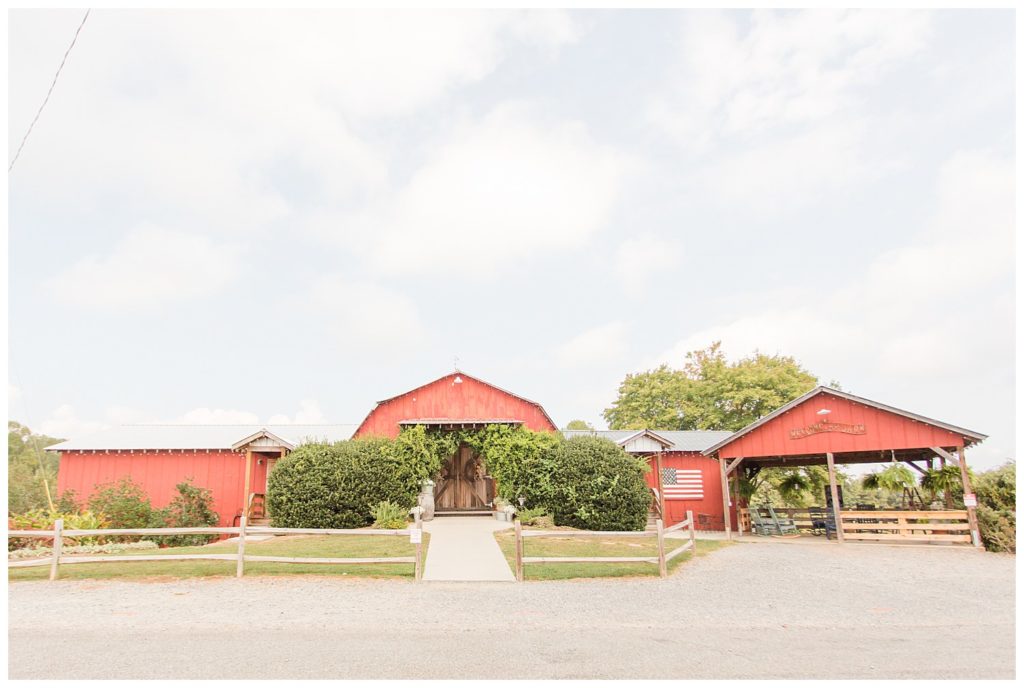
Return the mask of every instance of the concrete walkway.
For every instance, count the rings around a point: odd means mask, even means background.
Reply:
[[[496,531],[510,528],[512,523],[499,521],[492,517],[470,517],[442,516],[424,524],[424,528],[431,536],[424,570],[423,579],[429,581],[515,581],[514,576],[492,534]]]

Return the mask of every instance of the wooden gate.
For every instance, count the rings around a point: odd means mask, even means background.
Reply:
[[[478,455],[474,454],[470,447],[462,445],[445,464],[440,478],[435,486],[434,502],[436,511],[489,510],[494,494],[494,486],[493,479],[486,475],[482,461]]]

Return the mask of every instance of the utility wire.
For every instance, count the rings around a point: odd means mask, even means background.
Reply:
[[[81,22],[78,27],[71,42],[66,51],[43,101],[25,133],[15,154],[9,165],[9,173],[11,172],[33,128],[40,116],[43,110],[46,106],[68,57],[77,40],[78,36],[88,17],[92,8],[86,10]]]

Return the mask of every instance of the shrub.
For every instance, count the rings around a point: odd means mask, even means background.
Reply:
[[[981,538],[986,549],[991,551],[1015,553],[1016,545],[1015,515],[1016,491],[1015,462],[1008,462],[1002,466],[979,474],[973,480],[974,488],[978,501],[977,513]]]
[[[304,444],[278,462],[269,479],[267,501],[274,525],[284,527],[347,528],[363,527],[372,523],[371,509],[382,501],[389,501],[407,510],[415,505],[425,467],[430,463],[425,457],[397,448],[395,441],[384,438],[364,438],[329,444]]]
[[[12,530],[53,530],[56,519],[64,519],[64,530],[92,530],[110,527],[101,515],[88,511],[77,513],[70,513],[52,512],[42,509],[36,509],[24,513],[10,516],[9,521]],[[30,547],[43,543],[52,543],[52,539],[28,538],[8,538],[9,551]],[[89,536],[72,539],[65,537],[65,541],[71,543],[92,544],[99,543],[105,539],[100,536]]]
[[[538,525],[538,522],[548,516],[547,508],[541,507],[536,507],[534,508],[525,508],[518,511],[517,517],[523,525],[532,526]]]
[[[219,515],[212,510],[213,500],[212,493],[209,489],[193,486],[191,477],[176,485],[178,493],[165,509],[153,512],[150,527],[213,527],[219,523]],[[206,544],[217,539],[218,535],[208,535],[196,534],[161,537],[157,540],[170,546],[192,546]]]
[[[55,507],[59,512],[66,513],[76,513],[80,511],[79,500],[77,493],[71,489],[67,489],[60,495],[55,503]]]
[[[140,528],[151,527],[153,511],[149,498],[140,486],[132,481],[130,477],[125,476],[118,481],[97,486],[97,490],[89,500],[88,505],[90,510],[103,516],[110,528]]]
[[[373,527],[380,529],[402,529],[406,527],[407,521],[408,510],[397,504],[387,501],[382,501],[371,509],[371,514],[374,520]]]
[[[647,468],[644,462],[629,455],[618,445],[607,439],[590,436],[578,436],[563,442],[555,453],[552,492],[549,506],[556,525],[593,530],[642,530],[646,525],[652,496],[643,478]]]

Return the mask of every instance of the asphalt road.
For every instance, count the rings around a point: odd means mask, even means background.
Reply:
[[[22,582],[9,584],[9,677],[62,679],[153,678],[855,678],[1014,678],[1014,558],[945,548],[900,548],[865,545],[819,546],[788,544],[740,544],[687,563],[672,578],[534,583],[423,583],[315,578],[259,578],[148,582]]]

